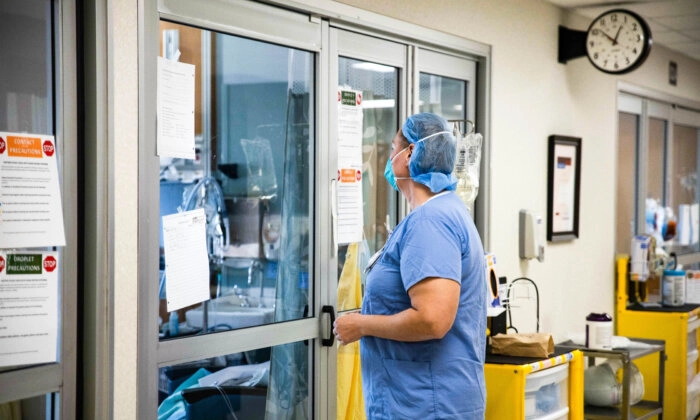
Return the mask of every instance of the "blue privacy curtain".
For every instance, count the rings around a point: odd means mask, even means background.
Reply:
[[[312,171],[311,160],[313,155],[310,148],[313,144],[313,107],[310,101],[313,96],[313,79],[308,85],[299,81],[307,79],[303,75],[313,74],[312,60],[298,51],[290,50],[288,55],[290,73],[288,82],[287,113],[281,210],[282,214],[281,241],[276,290],[275,323],[307,317],[313,263],[310,256],[313,216],[309,190]],[[266,408],[266,420],[310,419],[309,406],[310,387],[309,380],[309,357],[311,352],[306,342],[296,342],[273,347],[271,354],[270,377]]]

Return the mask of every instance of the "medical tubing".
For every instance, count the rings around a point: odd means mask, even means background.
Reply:
[[[518,329],[512,326],[512,316],[510,312],[510,291],[514,283],[521,281],[526,281],[530,282],[533,286],[535,290],[536,296],[536,332],[539,332],[540,326],[540,317],[539,298],[539,294],[538,289],[535,283],[532,279],[525,277],[520,277],[511,281],[508,287],[508,291],[507,295],[508,303],[507,312],[509,320],[509,328],[513,328],[518,333]]]
[[[234,420],[238,420],[237,416],[236,416],[232,406],[226,395],[218,383],[214,383],[214,385],[221,395],[224,400],[229,411],[229,412]]]

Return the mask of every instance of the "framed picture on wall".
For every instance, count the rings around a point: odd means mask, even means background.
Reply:
[[[579,237],[579,213],[581,154],[581,138],[556,135],[549,136],[548,169],[547,240],[553,242],[574,240]]]

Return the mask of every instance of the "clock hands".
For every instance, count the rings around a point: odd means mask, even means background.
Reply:
[[[600,31],[605,37],[611,41],[613,46],[617,45],[618,43],[617,39],[618,39],[620,33],[622,28],[622,25],[620,25],[617,30],[616,34],[614,38],[607,34],[606,32],[601,29],[600,30]]]
[[[622,27],[622,25],[621,24],[618,28],[617,32],[614,39],[611,41],[613,41],[613,45],[617,45],[618,42],[617,41],[619,35]]]

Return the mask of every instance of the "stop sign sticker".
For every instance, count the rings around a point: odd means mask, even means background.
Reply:
[[[1,255],[0,258],[0,273],[2,273],[4,271],[6,263],[4,258]]]
[[[46,256],[43,262],[44,271],[45,270],[49,272],[52,272],[56,269],[57,265],[57,261],[56,260],[53,256],[49,255],[50,256]]]
[[[49,140],[45,140],[43,144],[43,151],[45,155],[49,157],[53,156],[55,149],[53,143]]]
[[[0,154],[4,153],[6,149],[6,144],[5,140],[1,137],[0,138]]]

